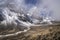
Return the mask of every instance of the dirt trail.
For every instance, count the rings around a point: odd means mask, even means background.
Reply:
[[[0,40],[60,40],[60,24],[56,25],[52,25],[44,26],[38,26],[30,27],[32,28],[28,31],[24,33],[24,32],[20,34],[19,34],[16,36],[11,36],[3,38],[0,38]],[[14,31],[14,30],[13,29],[13,31]]]

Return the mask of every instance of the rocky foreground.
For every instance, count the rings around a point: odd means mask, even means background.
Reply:
[[[60,24],[56,25],[52,25],[42,26],[33,26],[35,27],[32,26],[30,30],[24,33],[24,32],[15,36],[4,37],[0,38],[0,40],[60,40]],[[14,31],[13,29],[12,31]],[[1,35],[1,31],[0,33]]]

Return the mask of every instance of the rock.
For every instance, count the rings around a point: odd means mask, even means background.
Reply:
[[[0,21],[3,21],[4,20],[3,16],[2,9],[0,9]]]

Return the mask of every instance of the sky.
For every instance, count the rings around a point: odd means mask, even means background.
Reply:
[[[26,5],[27,4],[31,4],[35,5],[37,2],[37,0],[25,0]]]

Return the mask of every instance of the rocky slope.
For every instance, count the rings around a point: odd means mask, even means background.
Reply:
[[[60,24],[56,25],[52,25],[42,26],[33,26],[35,27],[32,26],[30,30],[24,33],[24,32],[15,36],[11,36],[2,38],[0,38],[0,40],[60,40]],[[12,31],[14,31],[13,29]]]

